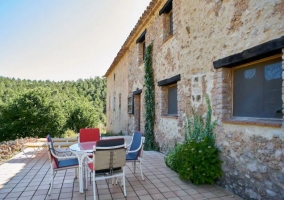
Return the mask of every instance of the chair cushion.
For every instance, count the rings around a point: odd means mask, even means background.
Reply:
[[[80,142],[84,142],[99,141],[100,139],[100,132],[99,128],[88,128],[84,129],[80,129],[80,138],[79,136]]]
[[[126,160],[136,160],[137,158],[137,153],[136,152],[134,153],[130,153],[126,155]]]
[[[47,137],[47,143],[48,141],[51,145],[51,149],[49,146],[48,144],[48,147],[49,151],[52,151],[53,154],[56,155],[56,153],[53,143],[51,136],[48,134]],[[55,157],[50,153],[50,155],[54,163],[56,168],[60,167],[59,166],[59,162],[57,158]]]
[[[78,159],[77,158],[73,158],[73,159],[62,160],[58,161],[59,165],[57,166],[60,168],[65,167],[69,167],[74,166],[79,164],[78,161]]]
[[[136,131],[133,136],[132,145],[131,143],[130,151],[132,151],[136,150],[140,147],[142,139],[142,133]],[[137,152],[126,154],[128,155],[133,159],[137,159],[139,155],[140,152],[138,150]]]
[[[97,169],[96,174],[100,174],[109,173],[110,170],[108,169],[104,169],[106,170],[98,170]],[[94,163],[93,162],[89,162],[88,165],[89,169],[93,172]],[[121,172],[122,168],[120,166],[119,168],[115,168],[113,169],[113,173]]]
[[[110,139],[106,139],[98,141],[97,140],[96,147],[109,147],[123,145],[125,142],[124,138],[117,138],[113,139],[114,138]]]

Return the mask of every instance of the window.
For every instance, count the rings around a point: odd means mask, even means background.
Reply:
[[[119,94],[119,110],[121,110],[121,94]]]
[[[138,46],[138,65],[140,65],[144,62],[145,56],[145,52],[146,46],[145,41],[146,29],[140,36],[137,40],[136,42]]]
[[[128,112],[129,114],[133,114],[133,97],[134,96],[130,95],[128,97]]]
[[[168,0],[161,10],[159,11],[159,15],[162,15],[163,25],[163,37],[164,41],[168,39],[169,37],[173,35],[173,19],[172,4],[172,0]]]
[[[257,61],[253,63],[249,63],[241,67],[233,69],[233,116],[238,117],[270,118],[283,118],[282,109],[282,60],[280,56],[275,58],[266,59],[261,61]]]
[[[116,103],[116,98],[114,96],[113,103],[113,111],[115,111]]]
[[[177,85],[172,85],[174,86],[169,86],[168,89],[168,115],[177,115],[178,111],[177,113]]]
[[[161,114],[164,116],[177,116],[178,114],[178,107],[177,96],[178,94],[177,89],[178,81],[180,81],[180,74],[177,75],[160,81],[158,81],[158,86],[161,86]]]

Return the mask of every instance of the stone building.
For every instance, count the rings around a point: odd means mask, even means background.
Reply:
[[[107,128],[108,132],[130,134],[136,130],[144,131],[145,119],[144,90],[144,65],[143,61],[145,47],[153,43],[152,66],[154,70],[155,90],[155,136],[157,141],[162,149],[170,148],[176,139],[182,141],[185,116],[192,108],[203,114],[206,107],[204,96],[208,93],[213,109],[213,118],[219,123],[215,130],[218,146],[221,150],[221,158],[224,162],[223,167],[224,175],[217,183],[247,199],[284,199],[284,100],[284,1],[280,0],[169,0],[152,0],[121,48],[105,75],[107,79]]]

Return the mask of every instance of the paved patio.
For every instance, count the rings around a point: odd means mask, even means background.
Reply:
[[[93,194],[92,185],[89,185],[88,190],[83,194],[78,193],[79,187],[78,179],[74,179],[74,169],[63,171],[59,171],[56,175],[53,188],[50,196],[47,195],[50,177],[49,162],[46,150],[45,148],[33,158],[25,158],[21,152],[10,160],[0,166],[0,199],[11,200],[33,200],[58,199],[89,200],[93,199]],[[131,163],[127,163],[126,178],[127,200],[150,200],[154,199],[187,200],[207,199],[214,200],[238,200],[243,199],[216,185],[208,185],[196,186],[189,182],[185,182],[180,180],[175,172],[166,167],[164,160],[164,155],[158,152],[150,151],[144,153],[144,169],[145,181],[142,180],[139,169],[136,170],[136,174],[132,174],[132,167]],[[117,185],[107,184],[104,180],[97,183],[98,194],[99,200],[109,200],[113,199],[120,200],[125,199],[121,187]]]

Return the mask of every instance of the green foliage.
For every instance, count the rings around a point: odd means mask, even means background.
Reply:
[[[0,142],[6,140],[14,139],[18,137],[24,137],[28,136],[32,137],[37,136],[46,136],[47,129],[45,126],[52,123],[57,124],[56,127],[52,126],[48,128],[49,132],[52,136],[58,136],[63,134],[65,130],[71,129],[78,133],[78,129],[84,127],[94,127],[99,124],[103,128],[106,122],[105,114],[106,100],[106,80],[103,78],[97,77],[84,80],[80,79],[77,81],[64,81],[59,82],[45,81],[36,81],[15,79],[0,77]],[[36,126],[40,126],[37,131]],[[45,115],[40,116],[40,114],[44,114],[46,111]],[[34,122],[40,123],[37,125]],[[29,132],[31,128],[33,131]]]
[[[192,110],[193,116],[193,120],[190,120],[189,116],[186,117],[185,126],[185,138],[184,143],[180,144],[176,144],[174,150],[167,155],[165,159],[167,166],[178,172],[181,179],[190,180],[197,185],[205,183],[209,183],[213,184],[215,179],[219,178],[222,174],[221,166],[222,162],[219,158],[219,149],[215,147],[215,135],[213,131],[216,125],[216,121],[211,122],[212,109],[210,103],[209,98],[206,94],[206,101],[208,109],[205,120],[203,119],[201,115],[196,115]]]
[[[145,65],[144,69],[145,71],[144,80],[144,84],[146,88],[145,93],[144,99],[145,101],[145,150],[157,150],[158,148],[157,144],[155,140],[154,130],[155,112],[155,96],[154,77],[152,65],[152,44],[151,44],[146,48],[145,57]]]
[[[64,116],[59,104],[51,100],[50,96],[51,94],[50,90],[41,88],[35,88],[37,89],[32,89],[19,94],[5,104],[1,105],[0,125],[1,123],[0,132],[1,138],[5,138],[7,140],[23,137],[36,137],[34,136],[44,137],[51,132],[55,136],[60,136],[62,129],[64,121]]]
[[[78,133],[81,127],[82,128],[90,127],[88,128],[97,127],[99,120],[100,122],[99,114],[99,110],[94,107],[89,101],[82,99],[84,100],[79,100],[71,102],[70,103],[74,105],[70,106],[72,105],[69,106],[69,111],[67,115],[67,119],[65,125],[65,129],[70,129]]]
[[[62,136],[64,138],[75,138],[79,135],[77,133],[70,129],[67,129]]]

